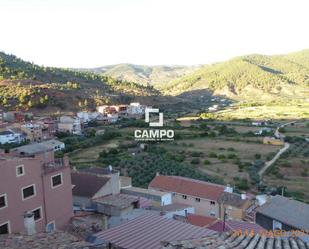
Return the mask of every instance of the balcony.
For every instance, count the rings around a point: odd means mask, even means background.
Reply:
[[[44,163],[43,165],[44,173],[47,174],[64,168],[69,167],[69,162],[68,157],[63,157],[65,158],[55,158],[53,162]]]

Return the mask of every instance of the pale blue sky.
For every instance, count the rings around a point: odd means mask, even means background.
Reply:
[[[40,65],[72,67],[93,67],[118,63],[153,64],[198,64],[211,63],[228,59],[234,56],[253,53],[275,54],[289,52],[309,48],[308,16],[309,0],[0,0],[0,21],[1,25],[0,42],[0,50],[8,53],[12,53],[26,60],[32,61]]]

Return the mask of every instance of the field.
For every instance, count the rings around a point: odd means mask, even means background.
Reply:
[[[249,166],[258,157],[262,160],[267,160],[270,154],[274,153],[279,150],[278,146],[266,145],[257,142],[229,141],[222,138],[197,138],[195,139],[184,139],[179,142],[172,144],[161,145],[170,151],[174,151],[180,153],[184,153],[186,157],[185,161],[189,164],[192,164],[197,167],[202,171],[210,175],[218,177],[223,177],[223,179],[226,183],[235,184],[235,177],[244,178],[250,181],[249,174],[238,165],[244,165]]]
[[[285,120],[289,119],[296,120],[303,118],[309,118],[309,102],[303,102],[305,103],[286,105],[282,104],[278,105],[270,105],[248,106],[231,106],[225,109],[211,114],[212,117],[218,119],[270,119],[281,120],[279,119]]]

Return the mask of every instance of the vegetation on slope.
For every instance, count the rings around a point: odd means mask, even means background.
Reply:
[[[176,78],[181,77],[185,75],[194,71],[199,66],[189,66],[191,67],[183,66],[151,66],[128,64],[118,64],[102,67],[90,69],[78,69],[81,71],[88,71],[92,72],[99,73],[106,76],[110,76],[117,79],[136,82],[143,85],[151,85],[158,86],[163,85]]]
[[[108,102],[113,98],[119,98],[124,102],[128,101],[135,96],[141,96],[156,95],[158,92],[151,87],[142,86],[133,82],[116,80],[111,77],[89,72],[79,72],[66,69],[39,66],[29,62],[24,61],[12,55],[8,55],[4,53],[0,53],[0,104],[7,109],[27,109],[33,107],[38,107],[43,108],[47,106],[57,106],[60,108],[89,107]]]
[[[309,96],[309,49],[304,51],[287,55],[268,56],[260,55],[253,55],[238,57],[226,62],[205,66],[183,77],[177,79],[171,82],[162,88],[167,93],[179,94],[184,92],[201,90],[202,89],[207,89],[214,93],[227,95],[228,97],[235,98],[241,97],[242,99],[246,98],[267,99],[305,98]]]

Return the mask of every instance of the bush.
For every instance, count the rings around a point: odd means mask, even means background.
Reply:
[[[204,160],[204,165],[210,165],[212,163],[208,160]]]
[[[191,164],[199,164],[200,162],[201,161],[197,158],[195,158],[191,160]]]
[[[191,152],[191,156],[194,157],[199,157],[203,155],[203,153],[202,152],[194,151],[195,152]]]
[[[228,154],[227,158],[230,159],[236,159],[237,157],[237,155],[232,153],[230,154]]]
[[[261,154],[257,153],[256,155],[255,153],[255,159],[261,159]]]
[[[223,160],[227,159],[226,158],[226,156],[222,154],[220,154],[219,156],[218,154],[218,159]]]
[[[208,156],[211,158],[217,158],[217,154],[213,152],[211,152],[211,154],[210,152]]]

